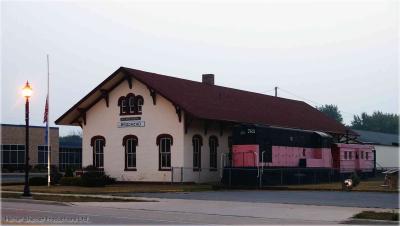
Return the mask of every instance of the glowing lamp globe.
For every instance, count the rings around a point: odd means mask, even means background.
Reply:
[[[29,82],[27,81],[24,88],[23,87],[22,93],[25,98],[27,98],[31,97],[32,93],[32,88],[30,86]]]

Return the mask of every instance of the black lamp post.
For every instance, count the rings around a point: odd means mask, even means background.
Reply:
[[[23,89],[23,96],[24,96],[26,100],[25,107],[25,123],[26,121],[25,130],[26,135],[25,146],[25,184],[24,189],[23,196],[28,197],[32,196],[31,195],[29,185],[29,98],[30,98],[32,94],[32,90],[30,86],[28,81],[27,81],[25,86]]]

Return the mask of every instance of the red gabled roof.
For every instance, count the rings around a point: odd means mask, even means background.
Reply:
[[[183,109],[185,111],[198,118],[243,123],[254,123],[273,126],[311,130],[321,131],[339,134],[346,134],[346,127],[327,116],[305,102],[277,97],[245,91],[214,85],[210,85],[202,83],[158,74],[122,67],[114,73],[95,89],[57,120],[56,123],[62,122],[65,117],[72,112],[91,95],[95,95],[97,89],[102,89],[102,86],[106,86],[107,81],[111,81],[114,77],[118,75],[118,71],[137,79]],[[74,122],[70,122],[66,124],[71,124]],[[124,79],[122,75],[120,79]]]

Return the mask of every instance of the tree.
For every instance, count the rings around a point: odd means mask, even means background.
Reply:
[[[78,135],[66,135],[68,136],[63,136],[59,138],[59,142],[63,143],[67,143],[80,144],[82,143],[82,137]]]
[[[324,106],[316,107],[319,111],[320,111],[327,115],[329,117],[335,120],[340,123],[343,123],[343,119],[341,114],[337,106],[335,105],[322,105]]]
[[[386,133],[399,134],[399,117],[397,114],[383,113],[379,111],[375,111],[372,115],[368,115],[368,114],[364,112],[360,116],[356,115],[353,117],[353,121],[351,123],[351,127],[354,129],[366,130]]]

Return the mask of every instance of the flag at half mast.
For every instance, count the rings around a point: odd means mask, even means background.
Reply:
[[[48,186],[50,186],[50,173],[51,149],[49,123],[49,79],[49,57],[47,54],[47,93],[45,107],[43,122],[44,123],[46,123],[45,140],[47,155],[47,159],[48,177]]]

